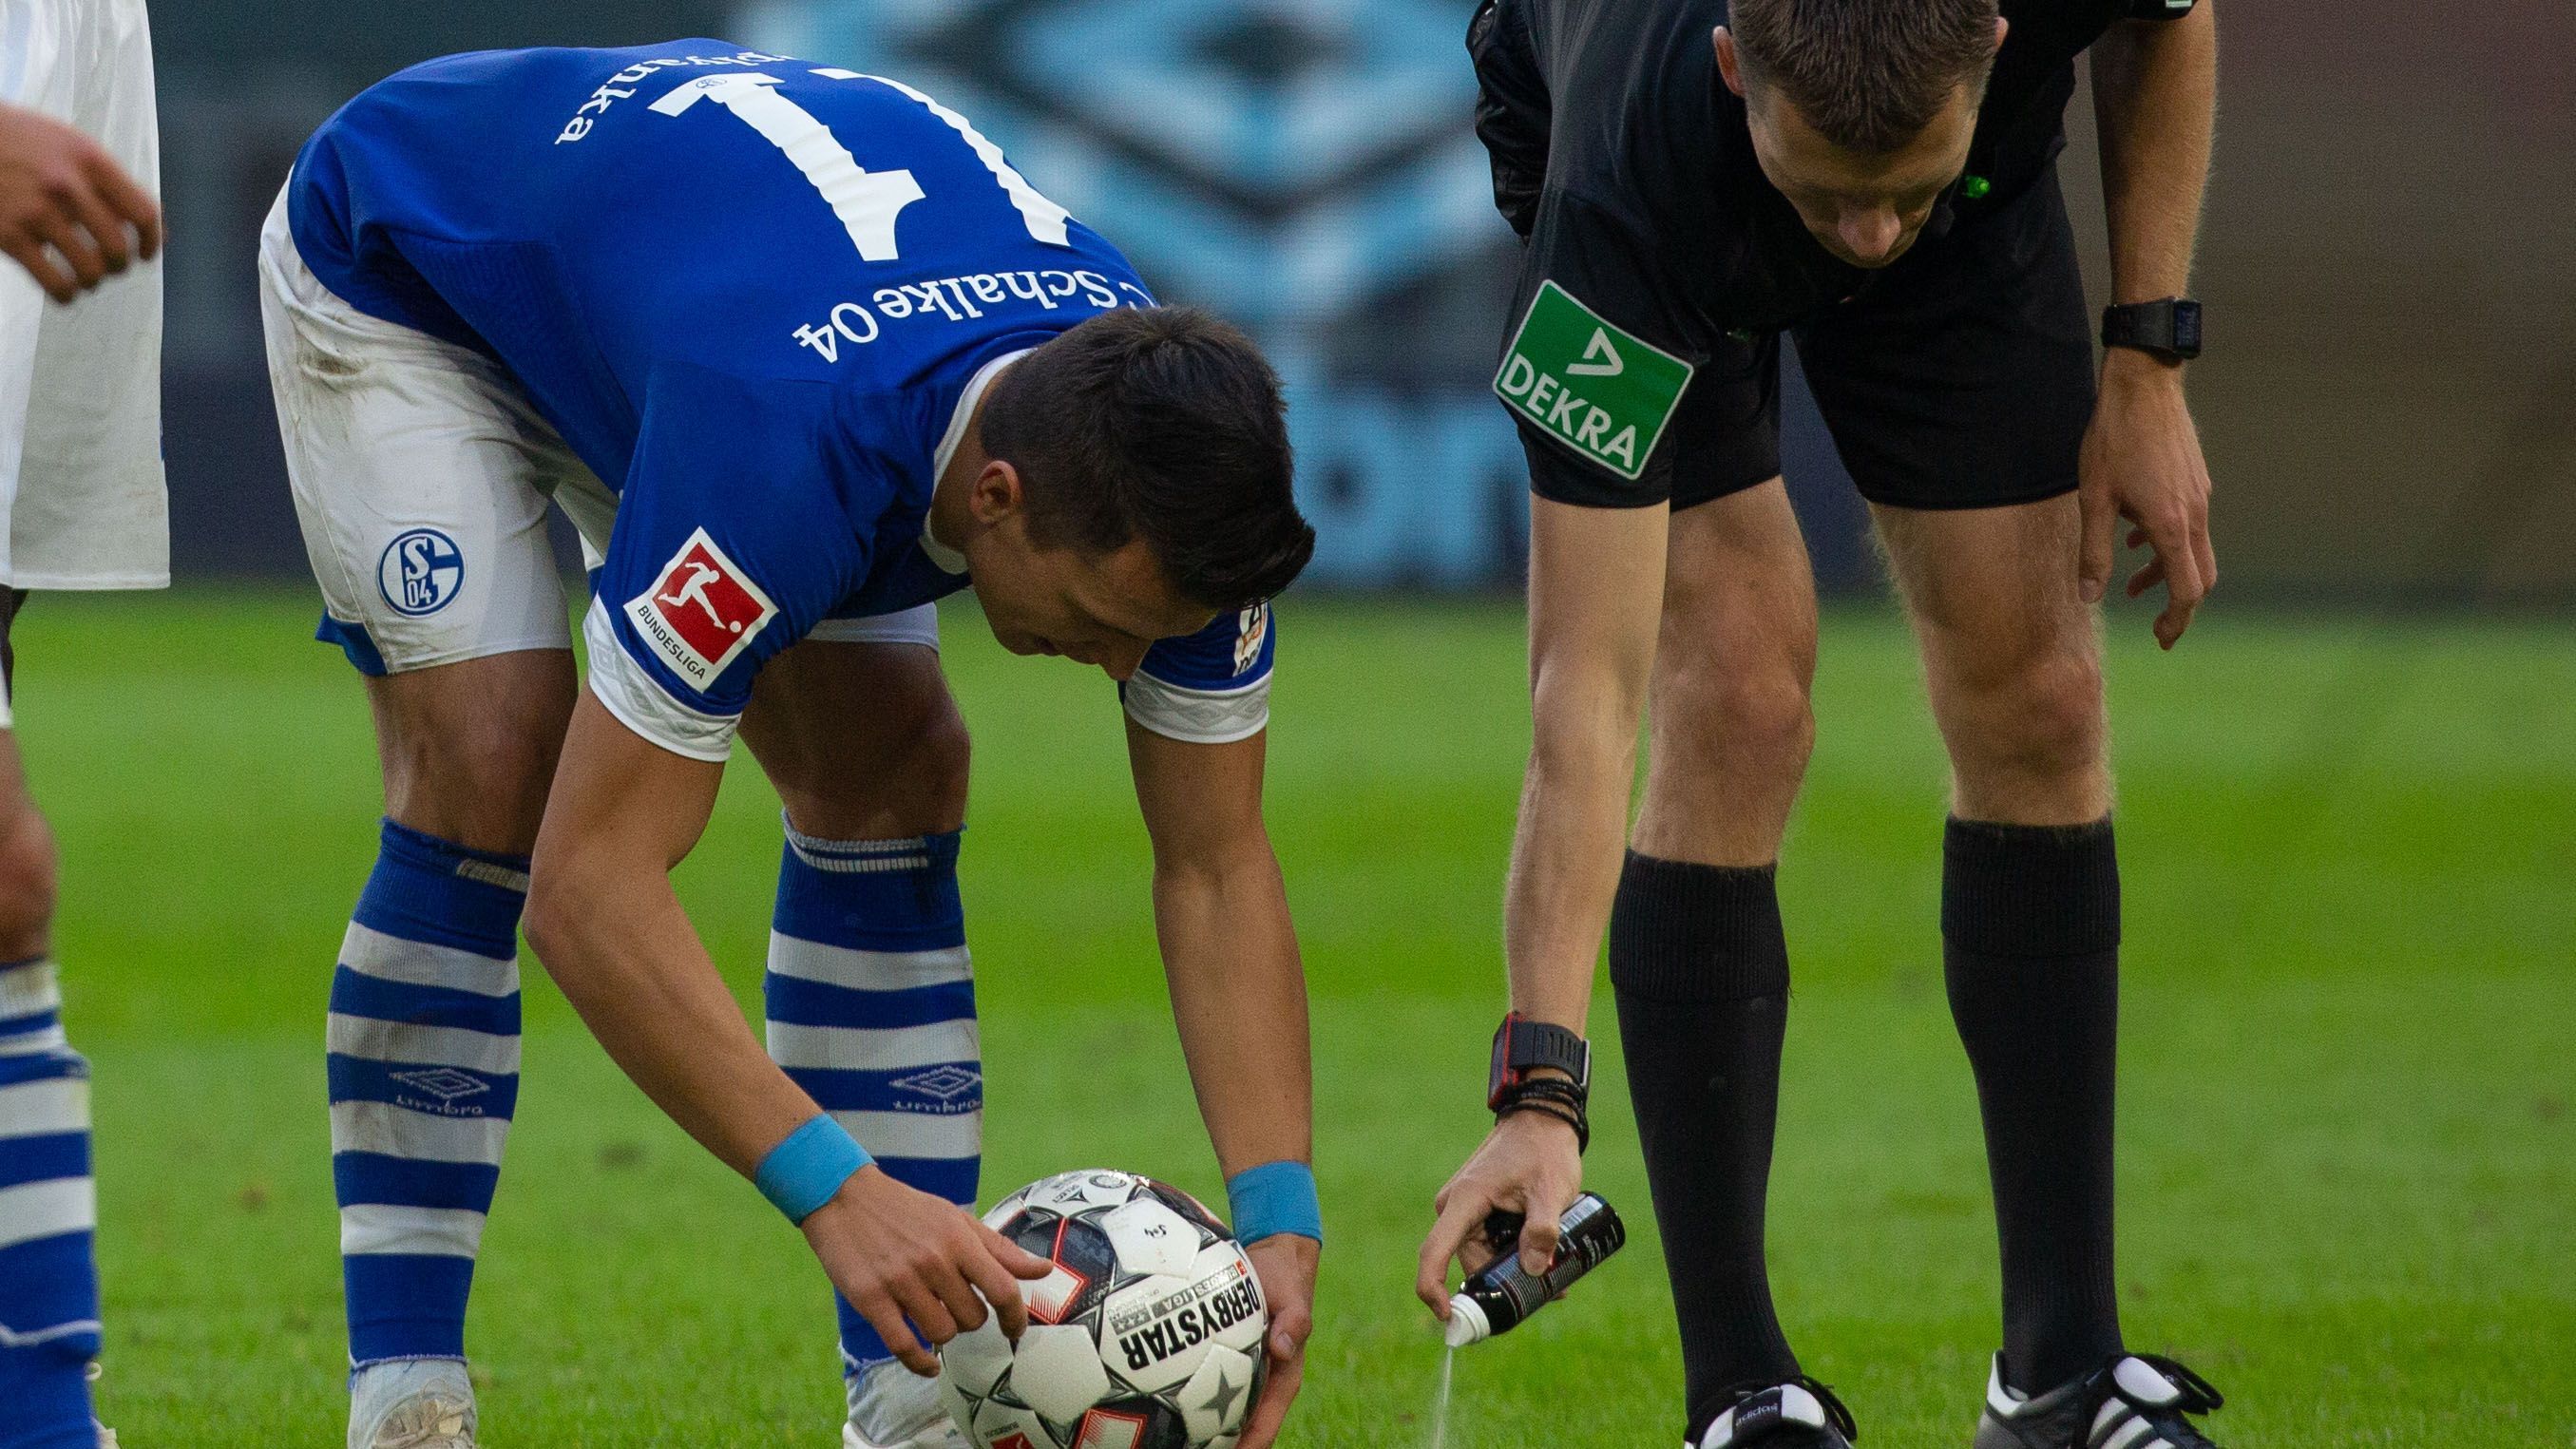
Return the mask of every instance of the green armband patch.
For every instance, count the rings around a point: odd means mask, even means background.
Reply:
[[[1593,460],[1633,481],[1638,477],[1693,374],[1694,366],[1609,323],[1550,279],[1542,283],[1506,353],[1493,385],[1504,404]]]

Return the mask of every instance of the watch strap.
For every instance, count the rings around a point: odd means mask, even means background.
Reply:
[[[2199,356],[2202,349],[2202,311],[2200,303],[2186,298],[2165,298],[2147,302],[2109,305],[2103,312],[2101,340],[2105,347],[2129,347],[2172,360],[2188,360]]]
[[[1513,1013],[1506,1016],[1494,1036],[1489,1081],[1489,1107],[1499,1110],[1510,1090],[1530,1081],[1533,1071],[1552,1069],[1565,1072],[1577,1094],[1588,1093],[1591,1063],[1591,1044],[1577,1032],[1558,1024],[1532,1020]]]

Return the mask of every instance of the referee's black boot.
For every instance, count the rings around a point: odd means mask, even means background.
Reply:
[[[1802,1375],[1797,1379],[1774,1385],[1747,1385],[1687,1449],[1731,1449],[1759,1445],[1766,1449],[1847,1449],[1858,1436],[1853,1417],[1828,1386]]]
[[[1974,1441],[1974,1449],[2218,1449],[2185,1416],[2204,1415],[2223,1406],[2223,1397],[2215,1387],[2179,1363],[2159,1356],[2122,1354],[2092,1372],[2039,1396],[2022,1396],[2004,1384],[2000,1354],[1991,1372],[1985,1407]]]

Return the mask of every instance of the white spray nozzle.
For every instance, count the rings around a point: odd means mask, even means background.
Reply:
[[[1480,1341],[1490,1336],[1490,1323],[1483,1309],[1470,1297],[1462,1293],[1453,1296],[1449,1303],[1450,1313],[1444,1335],[1445,1344],[1452,1349]]]

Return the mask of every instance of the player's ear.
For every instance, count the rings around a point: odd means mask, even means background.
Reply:
[[[978,524],[989,528],[1021,512],[1026,502],[1023,481],[1014,465],[1004,460],[989,459],[970,487],[968,498],[970,512]]]
[[[2008,20],[1999,14],[1995,21],[1994,42],[1995,49],[1998,54],[2005,41],[2009,27]]]
[[[1730,91],[1740,99],[1745,92],[1735,43],[1727,27],[1718,25],[1713,32],[1713,42],[1722,78]]]

